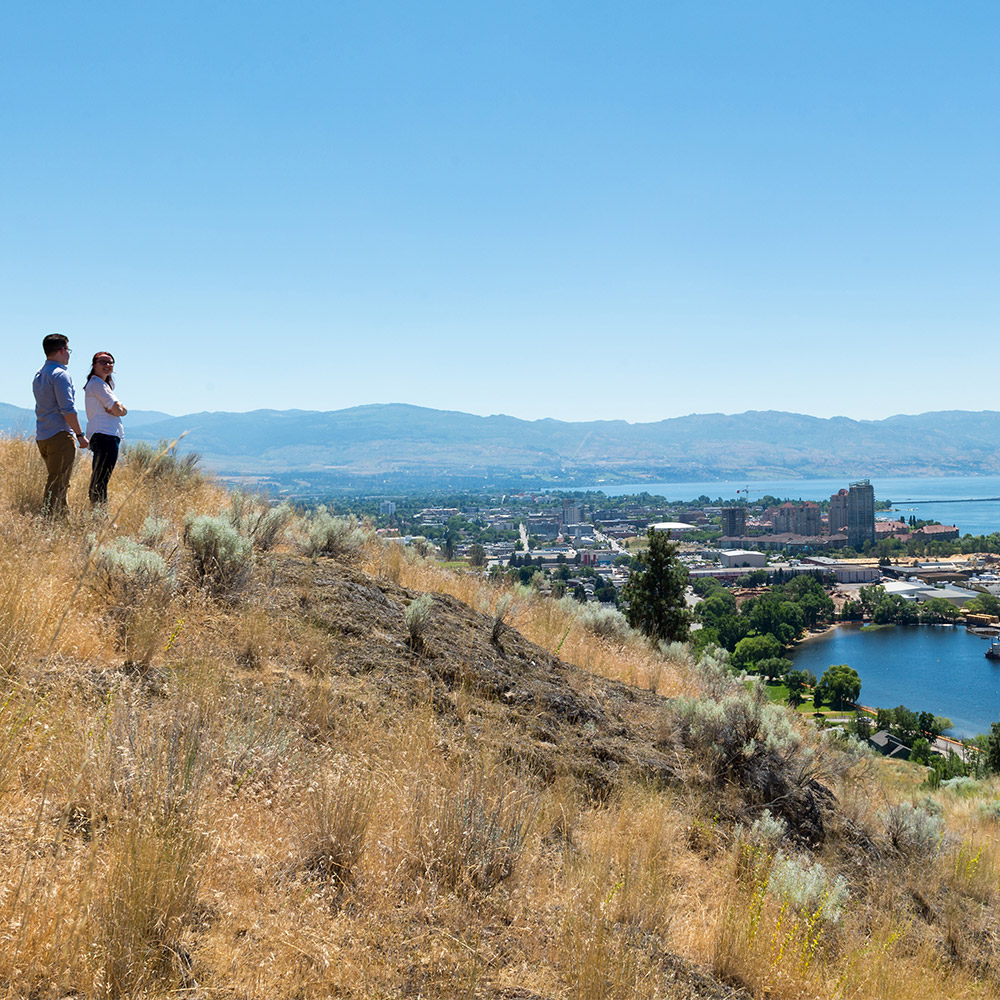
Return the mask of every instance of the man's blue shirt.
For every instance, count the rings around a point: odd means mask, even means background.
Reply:
[[[43,366],[35,375],[33,381],[33,391],[36,403],[35,407],[36,419],[36,440],[44,440],[58,433],[71,430],[66,420],[66,415],[75,414],[75,393],[72,381],[66,367],[53,360],[47,360]]]

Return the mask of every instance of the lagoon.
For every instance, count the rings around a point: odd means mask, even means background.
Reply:
[[[846,663],[859,673],[862,684],[860,703],[870,707],[892,708],[902,704],[916,712],[925,711],[950,718],[954,727],[946,733],[959,739],[989,731],[991,723],[1000,720],[1000,666],[985,657],[988,641],[967,632],[963,627],[910,626],[866,627],[844,624],[825,634],[802,642],[791,655],[796,669],[810,670],[819,678],[831,664]]]

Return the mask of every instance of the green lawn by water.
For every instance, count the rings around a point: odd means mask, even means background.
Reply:
[[[840,710],[834,710],[828,704],[819,709],[814,708],[811,696],[808,696],[796,710],[798,714],[808,716],[820,714],[824,717],[835,717],[839,718],[851,713]],[[788,704],[788,687],[781,682],[767,682],[766,689],[770,701],[791,708]]]

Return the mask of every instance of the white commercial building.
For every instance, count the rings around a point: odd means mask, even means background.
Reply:
[[[766,566],[767,557],[765,553],[761,551],[738,549],[728,549],[719,551],[719,562],[724,567],[750,567],[761,568]]]

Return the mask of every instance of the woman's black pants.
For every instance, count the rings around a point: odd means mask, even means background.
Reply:
[[[89,499],[92,504],[105,504],[107,500],[107,486],[118,459],[120,440],[117,436],[100,433],[95,433],[89,440],[89,446],[92,453],[92,471],[89,488]]]

